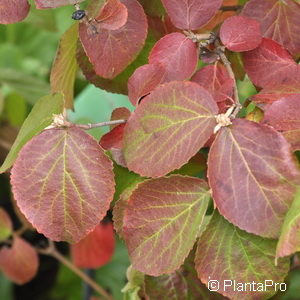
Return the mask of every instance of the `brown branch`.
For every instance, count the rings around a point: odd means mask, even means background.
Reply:
[[[242,107],[240,103],[238,91],[237,84],[234,73],[232,69],[230,61],[228,59],[225,54],[225,47],[221,46],[218,40],[216,40],[215,44],[217,48],[216,47],[216,52],[219,56],[225,67],[230,77],[233,81],[234,85],[234,96],[233,98],[235,107],[231,115],[234,119]]]
[[[242,8],[242,5],[234,5],[232,6],[221,6],[219,10],[224,11],[236,11]]]
[[[100,286],[93,280],[77,267],[69,260],[59,252],[57,250],[53,241],[49,240],[48,241],[49,245],[46,249],[37,248],[37,251],[41,254],[51,256],[55,258],[61,263],[65,265],[67,267],[77,275],[103,297],[104,299],[113,300],[113,297],[110,295]]]

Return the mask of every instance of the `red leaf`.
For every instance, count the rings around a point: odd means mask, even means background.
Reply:
[[[77,128],[55,129],[46,130],[27,143],[21,150],[12,170],[11,181],[15,198],[21,211],[37,230],[53,240],[59,241],[63,240],[71,242],[77,242],[90,232],[99,222],[106,212],[113,197],[114,189],[114,180],[111,162],[95,140],[88,134]]]
[[[112,112],[111,116],[111,120],[127,120],[130,116],[131,113],[130,110],[125,107],[119,107],[115,109]],[[113,129],[113,128],[119,126],[117,125],[110,125],[110,128]]]
[[[131,170],[143,176],[152,177],[162,176],[184,165],[205,143],[211,135],[216,124],[214,115],[218,112],[217,106],[210,93],[195,83],[191,82],[171,82],[160,86],[144,99],[131,116],[125,126],[124,145],[124,154],[127,166]]]
[[[245,69],[251,80],[254,84],[260,87],[274,86],[283,84],[296,82],[300,75],[299,67],[288,52],[280,45],[276,42],[267,38],[263,38],[262,42],[259,47],[253,50],[243,53],[244,65]]]
[[[109,132],[102,136],[102,137],[99,144],[100,144],[101,147],[106,150],[117,149],[121,149],[122,147],[123,134],[124,130],[125,124],[120,124]]]
[[[132,104],[136,106],[141,98],[142,97],[148,94],[157,86],[161,83],[165,73],[165,70],[161,64],[147,64],[136,69],[136,70],[128,80],[128,96]]]
[[[23,284],[31,280],[37,273],[39,262],[37,253],[35,249],[31,245],[21,238],[17,237],[14,237],[11,249],[5,246],[0,249],[0,268],[9,279],[18,284]]]
[[[253,18],[259,21],[263,36],[267,37],[276,41],[287,48],[293,55],[300,55],[300,4],[295,1],[291,0],[277,1],[279,0],[249,0],[243,8],[242,14],[251,18]]]
[[[98,268],[106,264],[110,261],[115,249],[115,240],[114,235],[113,226],[111,222],[107,223],[102,223],[96,226],[94,230],[78,243],[71,246],[72,258],[73,262],[77,267],[86,268]]]
[[[118,30],[112,30],[101,29],[99,33],[93,35],[89,34],[89,29],[87,25],[83,23],[80,24],[79,31],[80,39],[86,53],[94,67],[96,73],[100,76],[111,79],[115,77],[119,74],[132,62],[143,47],[145,41],[147,36],[147,20],[142,7],[136,0],[122,0],[121,2],[128,8],[128,18],[126,24]]]
[[[231,98],[233,94],[233,90],[234,82],[230,77],[225,67],[218,64],[213,64],[215,65],[210,65],[203,67],[198,71],[194,74],[191,80],[197,83],[211,92],[216,102],[222,102],[229,98]]]
[[[116,30],[124,26],[127,21],[128,15],[128,11],[125,5],[120,2],[120,0],[107,0],[107,1],[101,10],[100,14],[95,19],[100,22],[101,29],[114,30]]]
[[[260,29],[260,24],[255,20],[247,17],[241,16],[233,16],[225,20],[221,27],[220,32],[220,36],[221,40],[225,47],[232,51],[238,52],[247,51],[251,50],[259,46],[262,40],[262,37]]]
[[[274,127],[275,129],[283,132],[283,134],[287,140],[292,146],[294,151],[300,150],[300,98],[300,94],[285,97],[271,104],[269,108],[265,111],[264,118],[263,122],[267,123]]]
[[[26,18],[29,12],[30,6],[27,0],[6,0],[5,2],[1,1],[0,10],[0,24],[9,24],[19,22]]]
[[[72,5],[85,1],[86,0],[54,0],[34,0],[37,8],[39,9],[43,9],[59,7],[61,6]]]
[[[257,104],[262,104],[263,108],[264,109],[265,109],[275,101],[288,96],[292,95],[296,95],[300,93],[300,77],[298,81],[299,82],[293,82],[289,84],[278,85],[267,87],[262,90],[257,94],[251,97],[251,101],[253,101]]]
[[[139,184],[132,193],[124,213],[123,234],[128,250],[134,268],[146,274],[157,276],[172,272],[180,267],[191,250],[196,239],[205,214],[210,196],[207,188],[207,184],[201,179],[190,177],[185,177],[178,175],[173,175],[168,177],[147,180]]]
[[[231,127],[222,128],[210,149],[208,161],[208,176],[213,195],[214,202],[223,216],[238,227],[252,233],[266,237],[277,238],[285,215],[293,199],[296,184],[300,183],[300,172],[296,165],[289,145],[281,134],[270,127],[242,119],[235,119]]]
[[[7,213],[4,209],[0,207],[0,242],[5,240],[11,235],[13,228],[12,222],[9,215]]]
[[[166,35],[155,44],[149,56],[149,64],[160,64],[164,67],[165,71],[163,81],[182,80],[189,78],[193,73],[197,65],[198,59],[198,52],[196,43],[193,42],[183,34],[178,32]]]
[[[215,15],[222,4],[222,0],[161,0],[166,9],[168,14],[170,17],[173,24],[180,29],[187,29],[194,30],[199,28],[207,23]]]

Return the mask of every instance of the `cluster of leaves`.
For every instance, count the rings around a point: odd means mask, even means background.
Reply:
[[[300,4],[294,0],[249,0],[243,7],[236,1],[206,0],[106,0],[90,0],[87,9],[88,17],[84,17],[79,24],[75,24],[62,36],[51,74],[51,91],[60,93],[41,98],[25,121],[16,141],[0,170],[4,172],[13,165],[11,172],[12,188],[18,207],[35,229],[53,241],[65,241],[82,244],[72,251],[79,267],[86,265],[83,253],[97,243],[97,226],[109,209],[113,209],[114,228],[126,244],[132,264],[127,274],[129,282],[123,290],[126,296],[138,298],[143,295],[151,299],[199,299],[199,294],[207,292],[198,279],[207,286],[210,279],[219,280],[220,286],[219,293],[231,299],[241,299],[241,292],[225,289],[222,283],[229,279],[244,283],[266,281],[283,282],[289,271],[289,256],[300,250],[300,241],[298,230],[300,219],[299,197],[300,171],[294,151],[300,150],[300,68],[296,61],[300,56]],[[125,109],[115,110],[111,120],[126,119],[126,123],[114,127],[98,142],[79,127],[64,120],[43,130],[52,123],[52,115],[73,107],[73,87],[78,64],[89,82],[108,91],[127,94],[131,102],[137,109],[132,113]],[[236,80],[247,74],[259,92],[250,99],[252,112],[242,119],[238,114],[238,97]],[[20,21],[26,17],[29,7],[27,0],[13,0],[0,8],[0,23],[10,23]],[[10,272],[16,268],[6,256],[19,257],[18,245],[26,242],[14,235],[11,248],[1,248],[0,265],[12,279]],[[115,195],[114,169],[112,159],[129,178],[125,187]],[[242,295],[243,299],[266,299],[277,292],[273,289],[244,291]],[[55,1],[35,0],[37,7],[42,9],[77,3],[82,1],[61,0]],[[12,229],[3,213],[1,224],[3,240],[10,236]],[[238,10],[230,13],[224,12],[224,5],[235,5]],[[210,208],[211,198],[215,208],[212,214]],[[106,155],[105,150],[109,151],[111,159]]]

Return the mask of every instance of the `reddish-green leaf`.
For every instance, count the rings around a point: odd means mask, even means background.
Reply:
[[[276,258],[281,257],[288,256],[300,250],[300,238],[299,234],[300,218],[300,189],[298,189],[297,193],[291,206],[285,218],[282,228],[276,251]]]
[[[11,234],[13,229],[12,222],[9,215],[7,213],[3,208],[0,208],[0,242],[6,240]]]
[[[106,213],[114,194],[114,182],[111,162],[95,140],[90,136],[81,130],[76,128],[54,129],[46,130],[26,144],[20,152],[12,170],[11,182],[16,201],[22,212],[37,230],[53,240],[59,241],[63,240],[75,243],[84,237],[96,226]]]
[[[0,249],[0,268],[9,279],[18,284],[23,284],[31,280],[36,275],[38,268],[39,262],[37,253],[35,249],[27,242],[21,238],[17,237],[14,237],[13,242],[11,248],[5,246]]]
[[[107,0],[107,2],[106,2],[101,10],[100,15],[95,18],[99,23],[100,30],[103,29],[112,30],[116,30],[123,26],[127,21],[128,16],[128,12],[126,6],[118,0]]]
[[[161,83],[165,73],[166,72],[164,68],[161,64],[155,63],[157,64],[147,64],[138,68],[131,76],[128,81],[128,96],[133,105],[136,106],[141,98],[142,97],[148,94],[157,86]]]
[[[257,47],[261,43],[262,39],[260,28],[260,24],[256,20],[243,16],[233,16],[225,20],[221,27],[220,32],[220,36],[221,40],[225,47],[232,51],[238,52],[247,51],[251,50]]]
[[[194,30],[199,28],[204,25],[216,14],[222,3],[222,0],[162,0],[162,2],[165,7],[167,12],[170,17],[172,22],[177,28],[182,29],[187,29]]]
[[[233,300],[253,300],[268,299],[279,290],[279,286],[275,287],[275,283],[282,283],[289,270],[289,259],[282,259],[276,268],[274,262],[275,257],[276,241],[259,237],[243,231],[226,221],[219,213],[215,212],[206,230],[199,239],[196,254],[195,263],[199,278],[211,289],[228,297]],[[265,284],[273,284],[272,286],[265,286]],[[254,285],[250,285],[254,282]]]
[[[197,45],[191,39],[187,38],[184,34],[176,32],[166,35],[155,44],[150,54],[149,59],[149,64],[161,64],[165,70],[163,81],[182,80],[189,78],[192,75],[196,68],[198,60],[198,54]]]
[[[262,42],[259,47],[253,50],[243,53],[244,62],[244,66],[246,71],[252,82],[256,85],[260,87],[274,86],[289,82],[290,83],[296,82],[300,75],[300,67],[296,63],[288,52],[280,45],[276,42],[270,39],[263,38]]]
[[[127,165],[129,169],[143,176],[156,177],[164,175],[175,169],[179,168],[189,160],[205,143],[211,135],[216,124],[214,115],[218,112],[217,106],[210,93],[195,83],[191,82],[172,82],[160,86],[144,99],[131,116],[125,126],[124,147],[124,154]]]
[[[49,0],[34,0],[37,8],[39,9],[43,9],[59,7],[60,6],[72,5],[85,1],[85,0]]]
[[[288,49],[293,55],[300,55],[300,4],[293,0],[251,0],[246,3],[241,14],[255,19],[259,21],[263,35],[276,41]]]
[[[139,184],[130,196],[128,204],[125,210],[125,214],[123,226],[123,233],[125,240],[132,262],[134,268],[149,275],[157,276],[172,272],[180,267],[195,242],[197,235],[205,214],[210,196],[207,185],[203,180],[191,177],[185,177],[178,175],[173,175],[166,178],[151,179]]]
[[[214,201],[220,212],[224,217],[237,226],[249,232],[266,237],[278,237],[281,225],[292,201],[296,190],[295,185],[300,183],[300,174],[291,152],[290,146],[281,134],[270,127],[246,120],[236,119],[230,127],[222,128],[211,147],[208,162],[208,177]]]
[[[76,54],[78,35],[78,24],[73,24],[62,36],[60,42],[52,68],[50,78],[51,85],[51,89],[53,93],[58,92],[62,92],[64,96],[65,100],[65,108],[73,108],[74,81],[76,76],[77,68]]]
[[[122,0],[121,2],[128,8],[128,18],[126,24],[117,30],[111,30],[101,29],[98,34],[90,34],[89,26],[83,23],[80,24],[79,31],[80,39],[86,53],[94,67],[95,72],[100,76],[110,79],[114,78],[119,74],[132,62],[143,47],[147,36],[147,21],[142,6],[135,0]]]
[[[7,24],[19,22],[26,18],[29,12],[30,6],[27,0],[2,0],[0,6],[0,24]]]
[[[102,223],[96,226],[94,230],[78,243],[71,246],[72,259],[74,263],[77,267],[86,268],[98,268],[104,265],[110,261],[115,249],[115,240],[114,235],[113,226],[111,222],[107,223]]]
[[[122,192],[118,200],[115,205],[113,210],[113,214],[114,228],[119,236],[123,238],[123,231],[122,233],[123,227],[123,223],[125,211],[126,208],[128,203],[128,200],[132,192],[136,187],[136,185],[144,180],[144,178],[140,177],[139,177],[133,181],[131,181],[128,187],[124,190]]]
[[[265,111],[264,118],[264,122],[269,124],[277,130],[282,132],[285,137],[292,146],[294,150],[300,150],[300,98],[300,94],[296,94],[298,95],[293,95],[282,98],[280,100],[276,101]]]
[[[233,96],[233,88],[234,84],[227,71],[225,67],[218,64],[213,64],[215,65],[210,65],[203,67],[198,71],[194,74],[191,80],[197,83],[207,90],[211,92],[216,102],[221,102]]]
[[[178,271],[176,271],[170,274],[159,276],[160,277],[145,276],[145,293],[150,300],[154,300],[161,299],[159,300],[181,299],[188,299],[188,293],[187,284],[185,279],[182,273]]]

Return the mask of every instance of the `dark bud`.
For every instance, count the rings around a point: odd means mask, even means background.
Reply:
[[[86,15],[86,14],[85,10],[76,10],[72,15],[72,19],[76,20],[80,20],[84,18]]]

